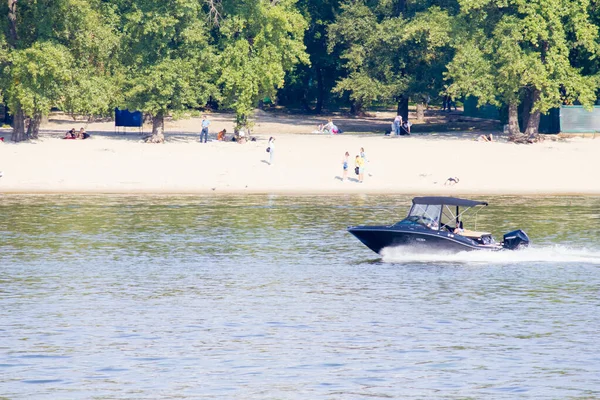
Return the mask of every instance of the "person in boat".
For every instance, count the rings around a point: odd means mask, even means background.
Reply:
[[[427,227],[434,230],[438,230],[439,228],[438,219],[436,216],[436,218],[427,223]]]
[[[462,221],[456,221],[456,226],[453,232],[455,234],[459,234],[459,235],[463,233],[464,232],[463,225]]]

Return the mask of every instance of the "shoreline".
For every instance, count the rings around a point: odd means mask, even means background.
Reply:
[[[133,196],[161,197],[228,196],[283,196],[318,197],[351,195],[380,196],[407,196],[411,197],[428,196],[473,197],[495,197],[499,196],[516,197],[520,196],[533,198],[538,197],[600,197],[600,191],[581,191],[577,192],[567,191],[562,192],[558,191],[548,192],[536,190],[512,192],[499,190],[497,191],[475,192],[459,191],[449,192],[417,190],[410,191],[368,190],[345,191],[341,190],[317,191],[295,190],[236,190],[195,190],[181,191],[159,190],[154,191],[149,189],[131,190],[98,191],[94,190],[84,191],[79,189],[73,190],[2,190],[0,185],[0,196],[104,196],[116,196],[120,197]]]
[[[478,132],[422,134],[394,137],[377,134],[326,135],[294,132],[311,127],[273,121],[261,122],[261,132],[251,134],[258,140],[243,144],[220,142],[199,143],[195,128],[197,120],[178,121],[180,130],[166,131],[167,143],[159,145],[142,143],[138,134],[116,135],[110,122],[93,126],[91,140],[62,140],[57,132],[63,131],[53,125],[45,126],[39,140],[20,143],[0,142],[0,195],[56,194],[69,195],[269,195],[295,196],[361,195],[516,196],[600,196],[600,180],[595,176],[600,169],[600,140],[577,138],[556,138],[532,145],[519,145],[508,142],[500,135],[491,143],[477,141]],[[367,161],[364,183],[358,183],[354,173],[354,159],[362,146],[366,149]],[[342,182],[342,157],[347,150],[350,154],[348,182]],[[269,153],[265,152],[270,135],[276,138],[274,165],[269,165]],[[448,178],[459,178],[458,184],[448,185]],[[219,126],[215,124],[211,137]]]

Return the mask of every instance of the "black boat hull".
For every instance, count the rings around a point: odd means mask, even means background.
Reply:
[[[423,228],[401,228],[389,226],[359,226],[355,227],[349,227],[348,231],[352,234],[366,246],[376,253],[380,254],[382,249],[389,247],[409,247],[416,250],[451,252],[469,251],[478,250],[486,250],[490,251],[502,250],[502,246],[497,244],[493,245],[486,245],[480,244],[471,239],[444,231],[439,231]]]

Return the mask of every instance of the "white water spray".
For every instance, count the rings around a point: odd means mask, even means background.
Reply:
[[[540,262],[557,263],[584,263],[600,265],[600,250],[580,247],[572,247],[564,245],[552,245],[548,246],[537,246],[514,251],[469,251],[454,253],[442,251],[432,251],[422,248],[417,249],[405,247],[385,248],[380,252],[384,262],[399,263],[415,262],[420,263],[475,263],[498,264],[507,264]]]

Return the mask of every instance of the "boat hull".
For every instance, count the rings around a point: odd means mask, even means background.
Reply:
[[[389,247],[409,247],[416,250],[448,252],[454,252],[480,250],[494,251],[503,249],[500,245],[485,245],[479,244],[471,239],[444,231],[437,231],[425,228],[400,228],[392,226],[358,226],[356,227],[349,227],[348,231],[352,234],[366,246],[376,253],[380,254],[382,249]]]

